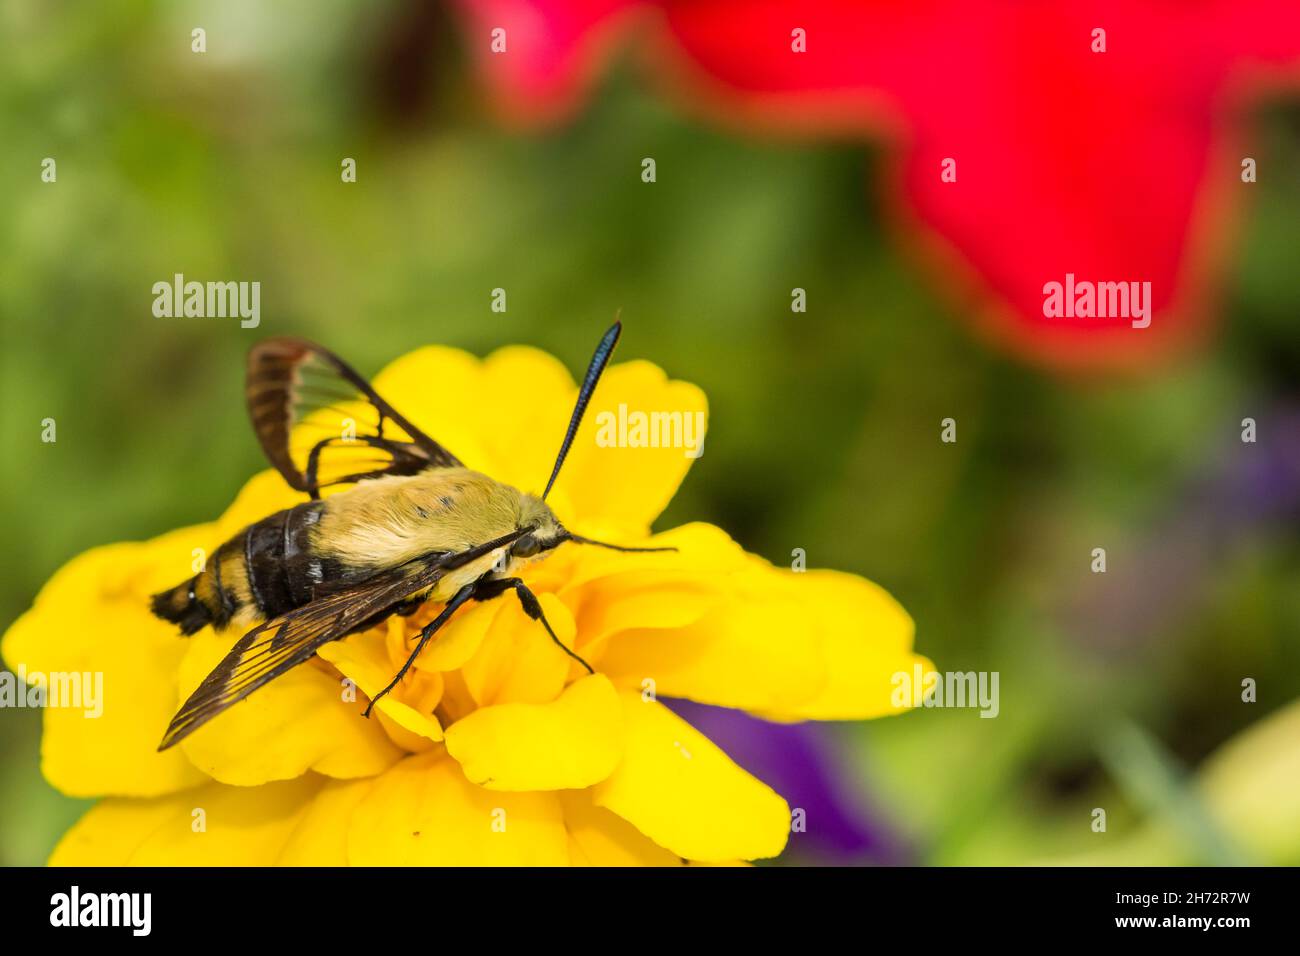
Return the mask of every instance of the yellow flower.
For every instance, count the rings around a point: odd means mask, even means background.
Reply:
[[[102,672],[104,707],[98,720],[70,708],[45,711],[42,770],[52,785],[69,795],[105,797],[61,840],[50,863],[83,865],[360,864],[667,864],[751,860],[779,855],[790,831],[790,810],[782,798],[654,698],[660,695],[743,709],[773,720],[862,719],[893,713],[891,675],[930,664],[912,653],[912,621],[887,593],[864,579],[831,571],[783,571],[744,551],[714,526],[693,523],[651,537],[649,527],[672,496],[691,462],[680,448],[602,448],[596,440],[598,414],[617,409],[705,412],[704,394],[640,360],[608,369],[549,502],[565,526],[600,540],[677,546],[676,553],[631,554],[566,544],[523,574],[559,636],[597,669],[593,676],[562,654],[513,601],[502,599],[463,609],[426,650],[411,675],[364,720],[359,712],[400,667],[431,608],[336,642],[163,753],[155,751],[168,719],[239,635],[205,630],[188,639],[149,613],[148,596],[191,575],[197,549],[207,554],[244,526],[300,499],[271,471],[255,476],[219,520],[140,542],[99,547],[74,559],[52,578],[0,647],[9,666],[33,672]],[[558,360],[533,349],[511,346],[482,361],[457,350],[429,346],[394,363],[373,382],[378,392],[472,467],[528,491],[545,480],[577,389]]]

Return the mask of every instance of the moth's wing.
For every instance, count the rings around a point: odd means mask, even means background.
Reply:
[[[366,379],[331,352],[303,339],[276,336],[258,343],[249,353],[246,376],[246,399],[254,430],[267,458],[293,488],[318,497],[321,488],[387,475],[413,475],[432,467],[456,467],[462,464],[454,455],[407,420],[372,388]]]
[[[354,585],[331,591],[309,603],[257,626],[242,637],[185,702],[170,723],[158,750],[166,750],[220,713],[294,667],[310,659],[320,646],[341,638],[368,624],[373,617],[391,611],[396,604],[436,584],[444,574],[509,544],[526,532],[520,529],[461,552],[439,554],[383,572]]]
[[[436,561],[416,571],[398,569],[328,595],[264,623],[245,634],[184,703],[171,722],[158,749],[165,750],[232,705],[289,670],[311,658],[319,647],[345,636],[404,599],[435,583],[446,570]]]

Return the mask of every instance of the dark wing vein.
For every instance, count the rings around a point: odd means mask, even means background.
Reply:
[[[290,669],[308,660],[320,646],[348,635],[376,615],[437,582],[446,569],[436,561],[413,571],[406,568],[370,579],[352,588],[333,593],[255,627],[241,638],[180,708],[167,730],[159,749],[167,749],[209,720]]]
[[[431,467],[457,467],[462,463],[451,453],[405,418],[374,390],[368,381],[333,353],[305,340],[278,336],[258,343],[249,353],[246,376],[246,399],[254,430],[268,460],[294,489],[318,496],[320,488],[386,475],[412,475]],[[359,459],[381,455],[380,467],[374,468]],[[306,430],[320,429],[316,440]]]

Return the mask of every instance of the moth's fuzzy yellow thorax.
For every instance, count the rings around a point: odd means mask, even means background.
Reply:
[[[315,532],[316,548],[350,566],[389,567],[434,551],[462,551],[518,529],[523,494],[480,473],[463,468],[434,470],[413,477],[387,477],[368,481],[328,498]]]

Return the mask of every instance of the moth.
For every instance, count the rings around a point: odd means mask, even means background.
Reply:
[[[168,749],[237,702],[313,656],[322,645],[376,625],[394,614],[410,615],[427,601],[446,605],[421,632],[412,653],[386,687],[372,698],[364,713],[368,717],[376,702],[395,688],[431,639],[462,605],[514,592],[528,617],[540,623],[557,647],[591,672],[590,665],[562,643],[547,620],[539,600],[515,572],[566,542],[630,551],[666,551],[675,549],[624,547],[586,538],[563,527],[545,501],[559,474],[597,384],[622,332],[618,321],[603,336],[589,364],[545,489],[538,498],[469,468],[390,405],[360,374],[331,352],[303,339],[280,337],[260,341],[248,355],[245,394],[255,434],[268,460],[291,487],[310,499],[252,523],[221,545],[194,577],[152,597],[152,612],[190,635],[209,625],[220,631],[239,621],[253,625],[182,705],[166,731],[158,750]],[[322,489],[350,485],[323,498]]]

